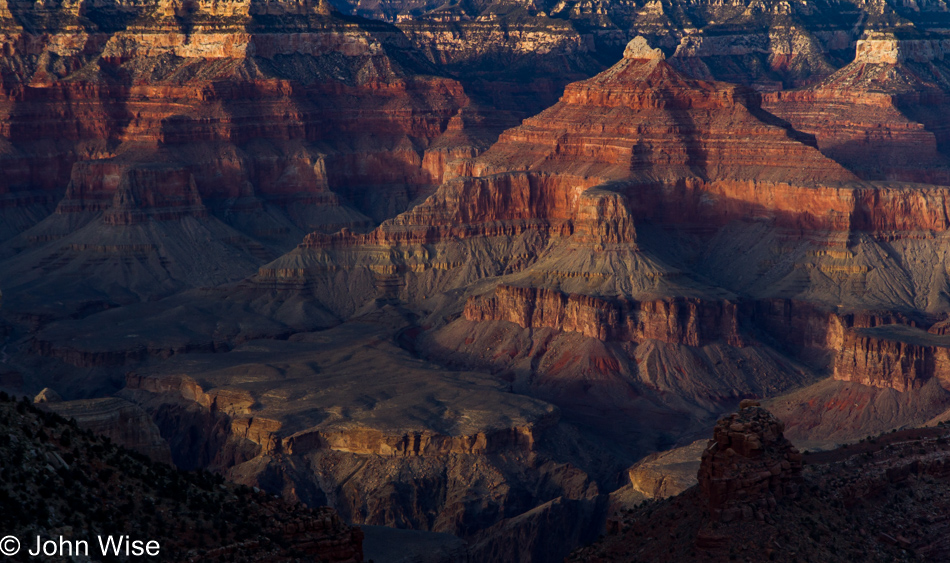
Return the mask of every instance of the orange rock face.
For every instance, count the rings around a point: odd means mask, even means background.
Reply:
[[[313,295],[346,313],[353,306],[335,292],[341,280],[374,295],[417,303],[446,290],[468,291],[462,317],[434,330],[425,345],[444,361],[500,371],[519,389],[541,389],[560,404],[569,403],[596,381],[629,400],[672,389],[701,401],[724,393],[708,384],[711,379],[757,395],[762,373],[783,372],[786,386],[806,373],[784,362],[772,363],[776,354],[854,380],[890,380],[896,389],[905,387],[900,370],[874,375],[877,359],[849,361],[870,349],[853,338],[861,329],[886,324],[912,325],[905,315],[871,311],[857,298],[843,307],[837,293],[865,292],[887,265],[862,261],[879,241],[928,240],[947,230],[949,190],[943,186],[868,183],[820,151],[821,144],[761,109],[759,93],[745,87],[688,78],[641,40],[632,42],[624,59],[596,77],[569,85],[559,103],[502,134],[492,147],[475,158],[456,163],[447,181],[428,199],[369,233],[311,234],[295,252],[263,268],[259,279],[270,287],[316,288]],[[733,289],[730,274],[765,279],[780,262],[785,270],[753,291],[743,288],[728,296],[703,286],[702,274],[679,277],[681,265],[705,259],[707,238],[744,237],[733,262],[713,267],[727,272],[718,281]],[[675,257],[677,268],[649,261],[669,250],[655,232],[645,245],[638,227],[676,233],[696,245],[695,255]],[[741,258],[768,231],[769,257]],[[504,281],[473,282],[504,275]]]
[[[789,130],[762,121],[754,114],[758,109],[758,94],[738,86],[689,79],[660,59],[625,58],[615,66],[591,79],[569,85],[559,104],[503,134],[499,141],[482,159],[484,164],[475,168],[487,172],[504,168],[573,171],[599,175],[604,181],[626,179],[645,183],[692,177],[711,181],[749,179],[764,181],[779,179],[788,182],[847,180],[851,175],[830,163]],[[769,153],[781,154],[787,160],[760,158]],[[516,156],[520,162],[514,168],[506,161]]]
[[[676,71],[653,49],[632,49],[617,65],[593,78],[568,85],[559,103],[502,134],[488,151],[467,163],[459,163],[439,190],[424,203],[384,225],[367,237],[313,235],[304,244],[316,247],[343,244],[409,243],[422,244],[454,237],[512,235],[534,229],[553,236],[584,235],[591,244],[633,243],[636,239],[634,223],[639,220],[715,227],[751,217],[767,217],[779,226],[801,230],[884,231],[946,230],[947,189],[943,188],[914,189],[899,185],[880,187],[857,183],[858,177],[817,150],[824,147],[821,135],[806,126],[802,130],[817,135],[820,140],[792,129],[760,109],[760,94],[744,87],[691,79]],[[903,143],[920,158],[921,138],[911,136],[900,142],[895,132],[888,142]],[[780,95],[774,95],[768,107],[778,112]],[[807,93],[780,94],[789,100]],[[934,169],[914,162],[914,170]],[[896,174],[891,179],[922,179]],[[801,102],[807,106],[817,99],[813,96]],[[907,129],[923,132],[919,123]],[[854,130],[868,129],[859,122]],[[868,154],[859,146],[855,154]]]

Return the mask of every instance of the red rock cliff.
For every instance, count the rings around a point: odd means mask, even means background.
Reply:
[[[935,335],[916,328],[904,325],[885,325],[876,328],[854,329],[845,332],[840,348],[834,359],[834,377],[839,380],[856,382],[865,385],[882,388],[891,388],[902,392],[920,388],[936,377],[945,387],[950,381],[950,339],[943,335]]]
[[[733,346],[744,346],[742,339],[738,332],[738,305],[728,302],[709,303],[697,298],[674,298],[643,302],[630,299],[609,299],[577,294],[567,294],[551,289],[527,287],[497,286],[493,295],[468,299],[463,316],[468,320],[480,321],[502,320],[515,323],[523,328],[552,328],[566,332],[576,332],[598,340],[640,341],[650,339],[675,344],[702,346],[718,340],[724,340]]]
[[[0,76],[0,149],[11,173],[0,179],[0,193],[40,190],[55,194],[70,182],[69,202],[59,210],[107,208],[122,173],[142,165],[188,170],[202,199],[220,200],[254,197],[282,204],[335,204],[334,189],[375,216],[391,215],[412,198],[435,189],[448,163],[436,160],[423,167],[427,151],[447,129],[448,121],[470,102],[459,83],[450,79],[418,76],[409,55],[402,67],[387,55],[387,48],[408,49],[398,30],[382,24],[361,24],[342,20],[321,3],[255,2],[198,3],[186,15],[181,8],[132,4],[117,10],[106,6],[89,7],[104,22],[114,21],[117,30],[85,29],[81,23],[66,30],[47,29],[41,24],[28,31],[6,19],[0,27],[0,45],[8,62]],[[438,152],[471,156],[479,145],[457,136],[440,144]],[[44,8],[17,4],[18,18],[41,18]],[[123,29],[121,21],[131,15],[141,17],[136,27]],[[277,16],[284,18],[280,27],[269,24]],[[146,197],[135,201],[147,207]]]

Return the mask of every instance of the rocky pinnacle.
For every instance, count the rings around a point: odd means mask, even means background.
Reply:
[[[624,58],[631,59],[651,59],[664,60],[666,55],[658,48],[651,48],[646,39],[642,36],[637,36],[628,43],[624,52]]]
[[[784,424],[755,401],[745,400],[740,405],[739,411],[718,421],[713,437],[703,454],[698,477],[700,488],[708,504],[709,515],[712,520],[726,522],[743,519],[765,520],[780,498],[797,498],[802,478],[802,454],[783,436]]]

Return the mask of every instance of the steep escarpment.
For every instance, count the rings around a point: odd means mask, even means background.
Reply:
[[[162,438],[158,430],[146,412],[132,404],[117,398],[108,398],[70,401],[64,402],[60,400],[44,401],[45,397],[38,397],[33,401],[42,403],[41,408],[55,413],[67,419],[71,419],[80,427],[109,438],[115,443],[131,450],[141,453],[158,462],[171,463],[171,453],[167,443]]]
[[[706,5],[705,10],[731,12],[731,22],[707,33],[701,31],[683,34],[678,39],[671,62],[677,68],[693,76],[755,85],[758,89],[768,91],[796,87],[819,79],[833,72],[841,59],[842,52],[853,39],[854,27],[848,29],[844,21],[856,16],[838,8],[825,16],[842,18],[833,24],[817,29],[805,22],[819,11],[832,11],[825,7],[813,7],[800,3],[785,5],[763,3],[746,7],[741,15],[737,13],[740,5],[722,6]],[[797,25],[790,23],[789,9],[806,12],[797,14],[803,21]],[[861,25],[858,15],[851,23],[857,27]],[[710,17],[721,20],[721,14],[709,13]]]
[[[832,351],[836,353],[835,365],[844,364],[846,357],[856,357],[856,350],[867,350],[871,338],[913,341],[915,335],[933,350],[944,345],[945,321],[931,324],[933,318],[878,311],[839,312],[813,303],[782,299],[718,301],[706,298],[681,297],[650,301],[569,294],[552,289],[498,285],[492,293],[468,298],[462,319],[471,322],[508,322],[525,329],[553,329],[558,332],[575,333],[602,341],[638,342],[649,340],[698,348],[717,342],[740,348],[765,342],[778,343],[786,352],[803,359]],[[868,358],[867,363],[851,368],[860,370],[874,364],[887,370],[890,363]],[[943,371],[931,361],[927,379]]]
[[[613,302],[586,295],[566,295],[557,291],[543,288],[525,288],[498,286],[493,295],[480,299],[469,299],[465,306],[464,319],[475,322],[504,320],[526,328],[552,328],[565,332],[575,332],[591,338],[626,341],[654,340],[691,346],[701,346],[722,339],[735,346],[743,346],[738,331],[737,305],[729,302],[710,304],[697,299],[679,298],[649,302],[623,301]]]
[[[387,55],[387,47],[398,50],[398,32],[385,28],[366,31],[311,8],[292,14],[290,6],[274,6],[296,22],[283,32],[257,20],[268,16],[254,11],[223,19],[204,47],[177,28],[176,20],[143,6],[139,15],[146,21],[138,33],[92,31],[102,46],[88,55],[54,44],[51,50],[77,68],[57,72],[32,61],[38,53],[25,32],[8,37],[10,48],[24,61],[16,75],[7,76],[4,137],[28,155],[46,139],[55,139],[60,151],[55,169],[34,158],[33,167],[50,177],[45,183],[33,178],[30,185],[57,191],[66,185],[71,164],[92,159],[121,168],[137,162],[178,162],[190,168],[202,197],[214,199],[248,198],[286,205],[289,197],[299,205],[333,202],[327,182],[355,197],[368,186],[394,184],[400,187],[377,202],[361,197],[350,198],[374,213],[387,213],[386,205],[399,205],[432,181],[420,165],[427,144],[445,130],[445,124],[466,101],[457,82],[414,78],[415,67],[406,71]],[[342,151],[316,145],[340,139],[328,132],[348,131],[351,142],[372,133],[377,140],[356,151],[341,145]],[[381,158],[379,172],[393,176],[368,177],[357,171],[355,161]],[[399,107],[419,115],[419,119],[392,118]],[[200,10],[191,17],[198,23],[217,16]],[[85,189],[77,184],[71,194],[82,200]],[[98,191],[107,195],[111,190],[107,182]],[[412,145],[411,138],[423,139],[423,145]],[[103,181],[94,170],[91,182]]]
[[[943,335],[934,335],[921,329],[899,325],[891,325],[870,329],[847,331],[835,361],[834,379],[856,382],[875,387],[887,387],[900,391],[918,389],[934,378],[946,386],[950,375],[950,357],[948,353],[950,342]]]
[[[511,321],[457,321],[421,337],[417,345],[432,359],[453,367],[489,370],[517,392],[539,397],[558,405],[568,420],[580,422],[624,446],[618,460],[633,461],[663,446],[670,435],[690,435],[706,425],[727,405],[749,396],[773,396],[804,386],[816,376],[811,369],[789,357],[781,349],[758,342],[736,347],[723,340],[708,341],[699,346],[652,339],[633,341],[604,340],[547,327],[524,329]],[[647,424],[643,413],[650,412]]]
[[[647,435],[666,429],[679,434],[741,396],[773,397],[797,439],[833,443],[861,437],[863,429],[881,430],[926,422],[947,410],[944,325],[931,317],[878,311],[845,312],[814,303],[783,299],[718,301],[706,298],[647,301],[571,294],[540,288],[498,286],[493,293],[470,298],[463,317],[424,335],[416,346],[430,357],[452,365],[491,369],[519,391],[543,397],[591,424],[608,425],[615,431],[641,402],[690,415],[667,419],[656,414]],[[590,404],[599,404],[600,415],[591,411]],[[602,413],[613,409],[618,413],[610,418]]]
[[[640,34],[670,54],[676,52],[677,67],[697,77],[755,85],[757,89],[772,90],[802,86],[823,78],[852,59],[854,42],[863,32],[895,27],[938,31],[946,29],[944,5],[935,4],[922,8],[888,0],[874,4],[848,3],[759,1],[753,2],[682,2],[662,0],[641,3],[589,2],[541,2],[513,3],[506,0],[446,4],[429,0],[360,1],[344,0],[334,3],[341,11],[397,23],[434,60],[466,60],[475,75],[486,70],[491,62],[519,70],[530,64],[575,68],[585,55],[610,64],[609,58],[618,56],[627,40]],[[525,45],[533,46],[535,52],[524,53]],[[498,68],[501,74],[507,74],[506,68]]]
[[[466,86],[466,90],[479,99],[488,101],[495,108],[511,111],[520,117],[530,116],[554,104],[566,84],[601,72],[611,62],[599,50],[609,51],[612,57],[624,44],[624,35],[619,33],[600,39],[567,20],[548,17],[542,13],[529,14],[517,9],[490,11],[474,18],[460,13],[466,7],[445,5],[437,12],[395,23],[420,54],[459,78]],[[534,80],[524,81],[523,76],[531,76]]]
[[[912,325],[903,323],[887,323],[882,325],[849,328],[841,332],[830,363],[832,377],[776,399],[773,407],[788,424],[788,434],[801,443],[823,447],[861,438],[871,433],[921,425],[945,419],[950,403],[950,393],[947,389],[947,341],[939,333],[944,323]]]

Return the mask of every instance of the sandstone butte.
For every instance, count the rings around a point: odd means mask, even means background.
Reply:
[[[708,191],[747,207],[763,204],[754,198],[778,199],[776,212],[798,210],[798,215],[816,214],[816,221],[836,224],[827,209],[819,207],[838,194],[830,189],[822,202],[823,190],[798,190],[794,188],[852,181],[857,178],[808,144],[807,138],[770,120],[759,110],[759,94],[741,86],[690,79],[672,68],[657,50],[650,50],[642,38],[634,39],[620,62],[592,79],[569,85],[558,104],[503,134],[490,150],[470,161],[462,161],[435,194],[418,207],[386,223],[365,238],[314,234],[305,241],[305,246],[367,242],[431,242],[451,236],[491,235],[494,229],[514,234],[524,231],[530,221],[540,222],[546,232],[557,236],[588,232],[603,236],[603,243],[632,242],[632,224],[623,220],[636,217],[638,208],[658,219],[673,209],[686,221],[680,201],[651,201],[660,185],[675,187],[686,199]],[[588,188],[608,185],[615,191],[581,197]],[[796,201],[796,196],[819,201]],[[634,201],[626,205],[624,195]]]
[[[457,237],[515,235],[534,229],[547,236],[587,238],[594,244],[635,243],[634,221],[721,226],[737,218],[764,214],[781,227],[813,231],[880,232],[946,229],[946,190],[932,186],[908,190],[899,185],[874,185],[858,181],[857,176],[818,151],[814,140],[761,110],[759,93],[739,86],[689,79],[665,62],[659,50],[651,50],[639,39],[633,41],[622,61],[592,79],[569,85],[558,104],[503,134],[491,149],[474,159],[458,161],[438,191],[419,206],[385,223],[367,235],[314,233],[303,242],[304,249],[360,244],[375,245],[426,244]],[[859,43],[864,58],[876,43],[892,44],[892,40],[871,38]],[[262,270],[262,274],[281,277],[280,265]]]
[[[946,119],[947,85],[946,78],[933,63],[942,61],[950,43],[939,39],[899,39],[889,33],[872,33],[857,42],[855,59],[817,84],[800,90],[769,93],[764,96],[763,107],[792,124],[796,129],[814,135],[822,152],[840,162],[863,178],[870,180],[892,180],[944,185],[948,184],[947,157],[938,149],[947,142],[948,123]]]
[[[300,248],[259,270],[258,281],[282,287],[316,283],[327,296],[323,301],[334,310],[347,299],[335,297],[335,278],[347,277],[349,286],[368,294],[387,284],[402,297],[465,285],[479,278],[522,270],[549,243],[564,240],[594,251],[610,246],[636,251],[635,220],[723,225],[737,217],[766,212],[784,227],[849,229],[860,191],[839,186],[858,178],[823,155],[800,134],[761,111],[758,93],[740,86],[689,79],[636,39],[620,62],[592,79],[569,85],[558,104],[502,134],[489,150],[473,159],[458,161],[435,193],[419,205],[368,233],[309,234]],[[492,259],[480,265],[467,259],[464,245],[482,246]],[[596,267],[587,264],[577,275],[597,274]],[[492,250],[490,241],[508,240]],[[364,248],[347,254],[346,248]]]

